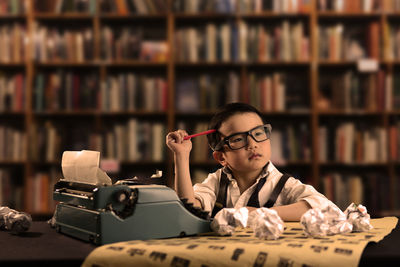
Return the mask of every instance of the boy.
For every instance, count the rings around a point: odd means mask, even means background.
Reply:
[[[207,136],[209,144],[213,151],[213,158],[223,166],[215,172],[208,175],[203,183],[192,186],[189,168],[189,157],[192,146],[191,140],[183,140],[188,134],[183,130],[179,130],[169,133],[166,137],[167,146],[174,152],[175,176],[175,189],[179,197],[188,199],[188,202],[209,212],[213,211],[214,216],[220,207],[234,208],[247,207],[249,211],[261,207],[268,207],[275,210],[284,221],[299,221],[303,213],[312,208],[324,208],[328,205],[335,205],[315,190],[312,186],[303,184],[298,180],[287,175],[282,175],[270,161],[271,151],[270,139],[271,126],[264,122],[259,111],[252,106],[242,103],[231,103],[222,108],[211,120],[209,129],[216,129],[217,131]]]

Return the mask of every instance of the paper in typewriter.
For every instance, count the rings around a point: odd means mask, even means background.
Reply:
[[[64,151],[62,158],[62,169],[64,180],[75,182],[91,184],[113,184],[109,176],[103,171],[99,168],[100,158],[100,152],[96,151],[83,150],[81,151]]]
[[[344,266],[357,266],[364,249],[369,242],[378,242],[391,232],[397,223],[398,219],[394,217],[387,217],[378,219],[372,219],[371,224],[375,227],[369,232],[354,233],[318,238],[305,237],[299,223],[285,223],[285,230],[282,236],[277,240],[260,240],[254,237],[251,229],[238,229],[234,235],[224,237],[212,235],[206,235],[182,238],[177,238],[157,240],[121,242],[105,245],[94,250],[86,259],[83,265],[84,267],[95,266],[229,266]]]

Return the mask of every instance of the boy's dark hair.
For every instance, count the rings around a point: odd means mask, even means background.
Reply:
[[[221,138],[221,134],[219,133],[219,129],[224,121],[225,121],[234,115],[244,113],[256,113],[263,121],[265,123],[261,113],[254,107],[248,104],[244,103],[237,102],[235,103],[231,103],[227,104],[217,111],[212,118],[209,124],[209,129],[214,129],[218,130],[214,133],[207,135],[208,142],[211,148],[214,150],[215,146],[220,142]]]

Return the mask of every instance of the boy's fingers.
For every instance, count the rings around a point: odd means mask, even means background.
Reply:
[[[172,132],[173,133],[169,133],[167,136],[167,142],[174,142],[176,143],[179,139],[178,135],[176,133]]]
[[[182,143],[184,137],[188,135],[186,131],[182,130],[180,130],[172,132],[167,135],[167,141],[175,141],[175,143]]]
[[[188,135],[186,131],[184,130],[179,130],[175,132],[178,138],[177,141],[178,143],[182,143],[184,139],[185,136]]]

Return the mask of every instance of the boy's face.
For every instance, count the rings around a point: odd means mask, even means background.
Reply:
[[[250,173],[258,174],[270,159],[271,154],[270,139],[261,142],[257,142],[251,137],[247,135],[247,146],[237,150],[231,150],[226,144],[224,147],[224,151],[218,151],[214,152],[214,158],[222,164],[220,165],[227,166],[235,173],[252,174]],[[240,132],[246,132],[256,127],[264,124],[261,118],[255,113],[242,113],[234,115],[224,122],[219,129],[219,132],[225,137]]]

